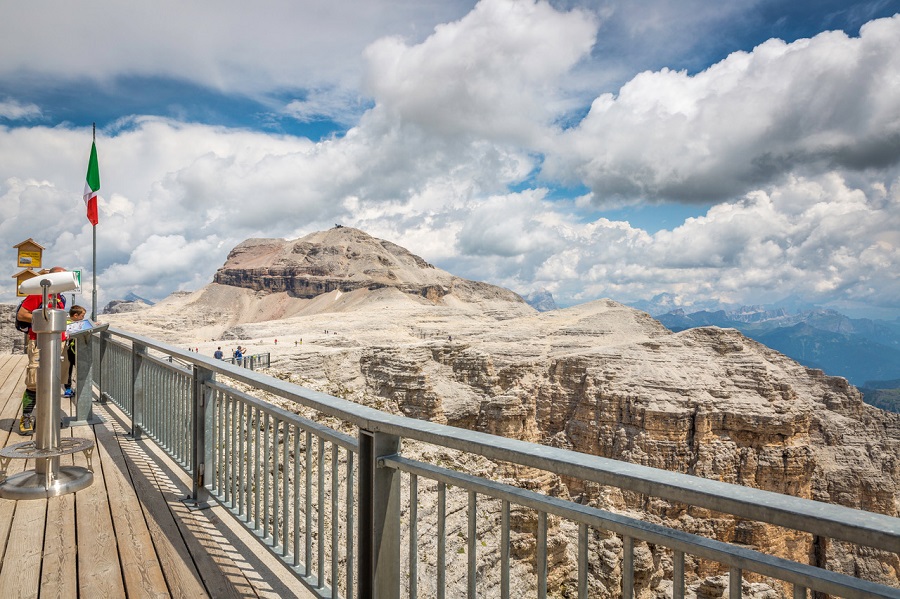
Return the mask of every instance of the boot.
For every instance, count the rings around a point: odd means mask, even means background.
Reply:
[[[23,415],[20,420],[19,429],[19,435],[29,435],[33,434],[34,430],[34,418],[30,415]]]
[[[32,414],[36,401],[36,396],[35,391],[26,389],[23,395],[22,402],[22,416],[20,420],[19,431],[21,435],[29,435],[33,433],[34,429],[34,419]]]

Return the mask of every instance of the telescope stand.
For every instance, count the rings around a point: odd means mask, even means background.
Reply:
[[[34,311],[32,329],[37,335],[40,358],[38,373],[36,406],[37,416],[33,440],[13,445],[0,449],[0,497],[13,500],[46,498],[75,492],[89,486],[93,482],[92,464],[93,440],[78,438],[60,438],[61,413],[60,406],[60,377],[61,333],[66,330],[66,311],[47,309],[48,296],[46,286],[43,295],[43,309]],[[5,473],[11,459],[35,459],[35,468],[7,478]],[[80,452],[84,453],[89,467],[71,466],[60,466],[60,457]]]

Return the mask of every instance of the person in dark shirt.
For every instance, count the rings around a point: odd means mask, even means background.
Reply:
[[[67,381],[64,386],[65,390],[64,397],[71,397],[75,394],[72,388],[72,376],[76,361],[76,344],[75,339],[69,339],[65,344],[68,363],[68,370]],[[75,304],[69,311],[68,325],[74,322],[82,321],[86,315],[86,308]]]

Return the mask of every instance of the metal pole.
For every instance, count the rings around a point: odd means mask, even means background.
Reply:
[[[100,343],[99,350],[99,362],[97,370],[98,377],[97,381],[98,387],[98,403],[106,403],[106,397],[104,394],[104,368],[109,368],[105,361],[106,359],[106,354],[111,336],[108,331],[101,331],[99,338]]]
[[[91,320],[96,320],[97,310],[97,299],[96,276],[97,269],[96,264],[96,257],[97,253],[96,248],[97,243],[96,232],[96,225],[92,225],[93,239],[92,268],[92,305]],[[96,138],[96,123],[93,123],[93,136],[92,140],[95,144]]]
[[[192,450],[192,486],[191,495],[186,499],[197,506],[205,506],[209,500],[210,496],[207,485],[212,479],[213,456],[214,446],[214,412],[215,406],[214,391],[206,385],[215,380],[215,373],[195,365],[193,369],[192,380]],[[233,445],[230,450],[235,451]]]
[[[100,417],[94,414],[92,409],[93,399],[93,382],[100,379],[94,375],[100,371],[99,363],[95,369],[93,350],[91,343],[92,336],[81,336],[74,339],[76,346],[76,363],[75,398],[76,411],[74,416],[70,418],[68,423],[70,427],[96,424],[104,420]],[[95,343],[101,343],[100,338],[96,337]]]
[[[92,305],[91,320],[96,322],[97,308],[97,298],[96,275],[97,268],[96,263],[96,257],[97,253],[96,249],[97,245],[96,225],[92,226],[93,234],[93,244],[92,267]]]
[[[359,434],[360,470],[360,513],[358,534],[359,542],[359,599],[398,599],[400,595],[400,473],[392,469],[377,467],[379,457],[398,454],[400,447],[400,437],[360,429]]]
[[[65,330],[66,314],[63,310],[48,309],[48,295],[44,287],[42,310],[35,310],[33,317],[33,327],[37,334],[37,340],[41,358],[38,373],[36,406],[37,416],[34,441],[36,450],[58,450],[60,435],[60,358],[61,342],[60,333]],[[48,489],[59,476],[59,456],[35,459],[35,471],[45,475]]]
[[[359,451],[360,457],[359,480],[359,514],[358,525],[359,551],[358,556],[359,592],[358,599],[374,599],[375,595],[374,573],[375,553],[375,542],[373,538],[374,520],[373,496],[374,476],[374,435],[367,431],[359,430]]]
[[[133,440],[137,440],[141,438],[143,424],[144,383],[142,374],[142,370],[144,363],[144,358],[147,354],[148,349],[146,345],[133,341],[131,358],[132,363],[131,398],[131,432],[130,436]]]

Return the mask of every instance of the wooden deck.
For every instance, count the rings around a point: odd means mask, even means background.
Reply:
[[[182,500],[189,494],[190,478],[149,440],[134,441],[127,438],[128,422],[114,406],[94,403],[94,413],[104,420],[100,424],[63,429],[61,435],[94,439],[93,484],[82,491],[56,498],[14,501],[0,498],[0,597],[49,598],[184,597],[194,599],[201,597],[313,597],[280,560],[274,557],[221,506],[191,511]],[[0,445],[5,446],[28,440],[18,434],[18,420],[24,388],[25,355],[0,355]],[[32,460],[12,460],[8,475],[35,468]],[[61,458],[61,464],[87,465],[82,453]],[[63,399],[63,413],[69,413],[68,400]]]

